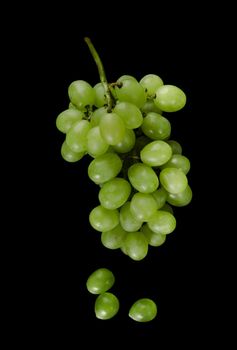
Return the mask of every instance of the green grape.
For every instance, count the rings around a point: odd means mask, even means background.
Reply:
[[[148,252],[148,243],[143,233],[141,232],[128,232],[124,240],[123,244],[125,248],[125,250],[128,256],[132,259],[136,261],[140,261],[140,260],[144,259]]]
[[[159,166],[165,163],[171,158],[172,154],[172,150],[170,146],[165,142],[161,140],[157,140],[159,141],[154,141],[148,144],[141,150],[140,154],[142,162],[150,166]]]
[[[99,200],[101,204],[104,208],[111,209],[116,209],[122,206],[127,200],[131,192],[131,186],[129,182],[122,178],[115,178],[105,183],[99,192]]]
[[[188,181],[186,176],[183,172],[182,170],[172,167],[174,168],[166,168],[162,170],[161,171],[159,177],[160,177],[160,181],[162,185],[165,189],[166,190],[171,193],[176,194],[180,192],[184,191],[188,184]]]
[[[92,157],[96,157],[102,155],[107,151],[109,146],[104,140],[101,136],[99,126],[97,126],[90,129],[87,135],[87,143],[86,145],[87,151]]]
[[[91,127],[90,123],[86,120],[82,120],[73,124],[73,125],[68,132],[66,136],[66,141],[67,145],[71,148],[71,150],[78,153],[79,152],[85,152],[86,150],[87,139],[87,135]]]
[[[150,138],[154,140],[163,140],[167,139],[170,135],[171,131],[171,127],[170,123],[167,118],[164,117],[156,113],[150,111],[144,119],[141,128],[144,134]]]
[[[117,297],[114,294],[106,292],[98,296],[95,302],[95,314],[98,319],[105,320],[110,319],[116,315],[119,309],[119,301]]]
[[[157,307],[153,300],[146,298],[142,298],[144,299],[140,299],[133,304],[129,311],[129,317],[136,321],[141,322],[148,322],[152,320],[156,317],[157,313]]]
[[[135,193],[137,194],[134,194],[131,200],[130,206],[130,210],[132,214],[136,219],[144,222],[149,220],[152,215],[156,212],[157,208],[156,200],[154,198],[151,194],[139,193]]]
[[[179,88],[175,86],[171,85],[163,85],[156,90],[156,96],[154,100],[154,102],[158,108],[159,108],[163,111],[168,112],[173,112],[177,111],[181,109],[185,106],[186,102],[186,96],[183,91]]]
[[[155,191],[152,193],[151,193],[154,198],[155,198],[157,205],[157,209],[160,209],[165,203],[167,198],[167,194],[168,195],[166,190],[162,187],[161,187]]]
[[[127,233],[122,227],[119,223],[115,228],[109,231],[103,232],[102,231],[101,240],[102,244],[107,248],[112,249],[117,249],[122,247],[123,241]]]
[[[119,153],[126,153],[132,150],[135,144],[136,138],[134,131],[129,129],[125,129],[125,134],[122,140],[122,141],[115,145],[113,147],[114,150]]]
[[[163,80],[158,76],[154,74],[149,74],[145,76],[140,80],[140,83],[146,91],[148,96],[153,96],[156,92],[157,89],[163,85],[164,85]]]
[[[152,168],[142,163],[137,163],[129,167],[128,172],[128,176],[129,180],[134,188],[138,191],[144,193],[149,193],[153,192],[158,188],[159,182],[158,177],[155,172]]]
[[[115,113],[107,113],[103,115],[102,115],[99,126],[100,128],[101,135],[106,142],[110,145],[115,145],[122,141],[123,138],[125,134],[125,126],[123,120]]]
[[[116,227],[119,223],[119,214],[118,210],[108,210],[100,205],[96,207],[90,212],[89,219],[89,221],[92,227],[96,230],[102,232],[111,230]]]
[[[90,84],[85,81],[81,80],[78,80],[71,83],[68,89],[68,94],[71,101],[77,108],[82,109],[86,106],[89,105],[93,105],[95,101],[95,92],[91,86]]]
[[[117,102],[117,103],[114,109],[114,113],[118,114],[122,119],[124,123],[126,128],[130,129],[134,129],[140,127],[143,121],[143,117],[141,112],[138,107],[134,104],[127,102]]]
[[[111,153],[106,153],[94,159],[90,164],[88,168],[88,175],[91,180],[97,184],[101,184],[108,181],[112,179],[118,175],[122,168],[122,162],[120,158],[117,154],[113,153],[109,152]]]
[[[120,223],[122,227],[125,231],[130,232],[138,231],[142,225],[142,221],[139,220],[135,218],[132,214],[130,210],[130,201],[128,201],[121,207],[120,212]]]
[[[144,235],[146,238],[149,245],[152,246],[157,247],[162,245],[166,240],[166,235],[158,233],[153,232],[146,223],[145,225],[142,226],[141,230]]]
[[[166,235],[174,231],[174,230],[176,226],[176,220],[174,216],[170,213],[166,211],[159,210],[155,212],[149,220],[148,222],[148,226],[153,232]]]
[[[91,116],[90,121],[92,127],[99,126],[100,122],[102,116],[107,113],[106,107],[102,107],[98,109],[97,109],[93,112]]]
[[[169,213],[173,214],[174,213],[173,209],[169,204],[165,203],[160,209],[160,210],[169,212]],[[169,194],[168,195],[169,197]]]
[[[74,109],[78,110],[76,106],[72,104],[74,103],[70,102],[68,106],[68,109]]]
[[[68,162],[76,162],[80,160],[85,154],[85,152],[81,152],[77,153],[72,151],[66,143],[65,141],[64,141],[61,148],[61,152],[62,158]]]
[[[59,114],[56,120],[56,125],[58,129],[59,130],[64,133],[67,133],[74,123],[80,121],[84,117],[84,113],[81,111],[74,109],[68,109]]]
[[[99,294],[103,293],[107,291],[114,285],[115,279],[114,275],[113,274],[109,269],[105,268],[100,268],[96,270],[88,277],[86,284],[87,289],[90,293],[95,294]]]
[[[180,207],[188,205],[191,202],[192,198],[192,191],[189,185],[188,184],[184,191],[181,192],[176,194],[168,193],[167,200],[167,202],[174,206]]]
[[[182,154],[182,148],[181,146],[177,141],[173,140],[168,140],[167,143],[171,146],[172,150],[172,153],[175,154]]]
[[[117,81],[119,83],[123,82],[125,80],[129,80],[129,79],[137,82],[137,79],[134,77],[130,75],[124,75],[120,77]]]
[[[128,255],[127,252],[127,251],[124,245],[122,245],[121,248],[120,248],[122,253],[126,255]]]
[[[95,92],[95,100],[94,105],[98,108],[102,107],[103,106],[107,103],[106,98],[105,91],[104,87],[102,83],[97,83],[93,88]]]
[[[147,100],[145,104],[141,107],[141,111],[146,114],[150,113],[148,112],[153,112],[157,113],[161,115],[162,113],[162,112],[155,104],[153,100]]]
[[[190,162],[188,158],[182,155],[178,154],[174,154],[169,160],[168,162],[161,166],[161,169],[170,168],[177,168],[183,171],[184,174],[186,174],[189,172],[190,168]]]
[[[119,101],[129,102],[135,105],[139,108],[140,108],[144,105],[146,101],[146,97],[145,92],[143,88],[137,81],[129,79],[125,79],[122,81],[122,85],[121,87],[115,86],[115,92],[117,97]]]

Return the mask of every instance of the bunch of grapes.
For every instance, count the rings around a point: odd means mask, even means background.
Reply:
[[[98,187],[98,205],[90,212],[89,221],[92,227],[101,233],[101,241],[104,246],[110,249],[119,249],[133,260],[141,260],[148,254],[148,246],[160,246],[165,242],[166,236],[175,230],[176,220],[173,214],[172,206],[180,207],[189,204],[192,198],[192,192],[188,183],[187,174],[190,169],[190,162],[182,153],[182,146],[176,141],[170,139],[171,131],[171,125],[167,117],[168,114],[178,111],[186,105],[186,96],[181,89],[173,85],[166,85],[159,76],[152,74],[145,75],[139,82],[134,77],[126,75],[122,76],[115,82],[108,84],[103,66],[95,49],[90,40],[85,39],[98,67],[101,81],[93,87],[85,81],[78,80],[71,83],[68,90],[70,100],[69,107],[58,116],[56,122],[57,128],[67,135],[61,149],[62,157],[69,162],[76,162],[86,155],[90,156],[92,160],[88,168],[88,176]]]

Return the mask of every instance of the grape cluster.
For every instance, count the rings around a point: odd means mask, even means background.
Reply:
[[[101,241],[104,246],[110,249],[119,249],[133,260],[141,260],[148,254],[148,246],[160,246],[165,242],[166,236],[175,230],[176,220],[173,214],[172,206],[180,207],[189,204],[192,198],[192,192],[188,183],[187,174],[190,169],[190,162],[182,153],[182,146],[176,141],[170,139],[171,133],[171,124],[166,115],[184,108],[186,101],[186,96],[181,89],[173,85],[166,85],[158,75],[148,74],[138,82],[134,77],[127,75],[120,77],[116,82],[109,84],[101,82],[92,87],[87,81],[79,80],[72,82],[68,89],[70,101],[69,108],[61,113],[57,118],[56,123],[58,129],[67,135],[61,149],[62,157],[69,162],[74,162],[78,161],[87,154],[93,158],[88,168],[88,176],[95,184],[99,185],[98,199],[100,204],[90,212],[89,221],[92,227],[101,233]],[[167,113],[164,117],[163,112]]]

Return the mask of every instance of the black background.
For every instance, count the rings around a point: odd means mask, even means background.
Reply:
[[[209,86],[212,80],[212,61],[217,33],[208,13],[199,8],[173,7],[162,9],[157,3],[130,9],[124,4],[111,4],[104,8],[64,6],[51,9],[41,7],[30,9],[24,25],[20,25],[13,35],[18,58],[15,66],[21,83],[21,111],[25,118],[24,143],[25,157],[18,158],[17,170],[20,183],[20,193],[17,197],[19,217],[18,221],[23,223],[26,232],[16,240],[22,248],[19,267],[15,266],[19,279],[18,289],[22,292],[18,296],[20,311],[16,322],[21,321],[24,327],[19,336],[25,340],[30,332],[33,343],[64,344],[79,344],[85,336],[88,345],[95,341],[99,344],[106,343],[108,334],[113,338],[135,342],[156,340],[158,345],[174,342],[192,347],[194,343],[202,343],[208,334],[212,340],[209,325],[213,317],[211,287],[214,270],[208,242],[212,234],[205,217],[209,204],[203,200],[209,181],[209,171],[205,172],[211,150],[208,146],[210,141],[209,128],[213,121],[207,100],[210,96]],[[91,158],[87,157],[75,164],[66,163],[60,156],[60,147],[65,137],[55,128],[55,121],[58,114],[68,107],[67,87],[73,80],[82,79],[93,85],[99,81],[97,69],[84,40],[84,35],[91,38],[103,61],[108,80],[112,82],[124,74],[134,75],[139,81],[146,74],[153,73],[161,76],[165,83],[179,86],[187,94],[187,104],[183,110],[169,116],[172,126],[172,138],[182,143],[183,153],[191,160],[191,170],[188,176],[193,192],[193,200],[189,206],[175,209],[177,227],[162,247],[151,248],[148,255],[142,262],[134,262],[119,251],[111,251],[103,247],[100,241],[100,234],[91,228],[88,221],[89,212],[98,204],[97,194],[99,189],[88,179],[87,168]],[[93,309],[96,296],[88,293],[85,286],[88,276],[98,267],[107,267],[113,271],[116,281],[111,290],[120,299],[120,310],[116,317],[107,321],[96,320]],[[133,302],[142,297],[152,298],[158,305],[158,314],[155,320],[146,324],[135,323],[128,316],[128,311]],[[21,212],[22,198],[27,205]],[[20,301],[24,294],[24,304]]]

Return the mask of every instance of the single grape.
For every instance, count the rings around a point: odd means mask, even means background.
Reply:
[[[56,120],[56,125],[58,129],[59,130],[64,133],[67,133],[70,129],[74,123],[80,121],[84,117],[84,113],[83,112],[76,109],[68,109],[59,114]]]
[[[101,184],[108,181],[112,179],[118,175],[122,168],[122,161],[118,155],[114,153],[109,152],[102,155],[94,159],[90,164],[88,168],[88,175],[91,180],[97,184]]]
[[[148,252],[148,243],[143,233],[141,232],[128,232],[124,240],[123,245],[125,248],[126,254],[132,259],[136,261],[140,261],[140,260],[144,259]]]
[[[143,222],[135,218],[132,214],[130,210],[130,201],[128,201],[121,207],[120,212],[120,223],[124,230],[125,230],[128,232],[134,232],[139,230]]]
[[[190,168],[190,162],[188,158],[182,155],[178,154],[174,154],[169,160],[169,161],[161,166],[161,169],[170,168],[176,168],[182,170],[185,175],[189,172]]]
[[[68,91],[69,97],[71,101],[77,108],[82,109],[86,106],[89,105],[93,105],[95,101],[95,92],[91,86],[90,84],[85,81],[81,80],[79,80],[72,82],[69,86]]]
[[[167,195],[168,195],[166,190],[162,187],[159,188],[155,191],[152,193],[151,193],[154,198],[155,198],[157,205],[157,209],[160,209],[165,203],[167,199]]]
[[[113,274],[109,269],[105,268],[100,268],[96,270],[88,277],[86,284],[87,289],[90,293],[95,294],[99,294],[103,293],[107,291],[114,285],[115,279],[114,275]]]
[[[182,154],[182,148],[181,146],[177,141],[173,140],[169,140],[167,141],[166,141],[170,146],[172,150],[172,153],[175,154]]]
[[[102,233],[101,237],[101,241],[104,246],[109,249],[117,249],[122,247],[123,241],[127,233],[122,227],[119,223],[115,228],[109,231],[103,232]]]
[[[108,149],[109,145],[105,142],[101,135],[99,126],[94,126],[96,127],[91,128],[88,133],[87,136],[87,141],[86,148],[88,153],[93,157],[97,157],[104,154]]]
[[[100,205],[96,207],[90,212],[89,219],[89,221],[92,227],[96,230],[102,232],[111,230],[116,227],[119,223],[119,214],[118,210],[110,210],[105,208]]]
[[[174,206],[180,207],[188,205],[191,202],[192,198],[192,191],[189,185],[188,184],[184,191],[180,192],[176,194],[170,193],[168,193],[167,200],[167,202]]]
[[[141,107],[141,111],[146,114],[150,113],[148,112],[153,112],[157,113],[161,115],[162,113],[162,111],[155,105],[154,100],[147,100],[143,106]]]
[[[66,141],[67,145],[71,148],[71,150],[78,153],[80,152],[84,152],[86,151],[87,139],[87,135],[91,127],[90,123],[86,120],[82,120],[73,124],[73,125],[68,132],[66,136]]]
[[[145,92],[143,88],[137,81],[130,79],[124,79],[121,84],[123,85],[121,87],[115,86],[115,92],[117,97],[119,101],[129,102],[135,105],[139,108],[140,108],[144,105],[146,101],[146,97]]]
[[[92,113],[90,121],[90,123],[92,127],[99,126],[100,122],[102,116],[107,113],[107,111],[105,107],[101,107],[97,109]]]
[[[147,224],[144,224],[141,229],[141,231],[144,235],[146,238],[149,245],[152,246],[157,247],[162,245],[166,240],[166,235],[158,233],[153,232],[149,227]]]
[[[80,160],[85,154],[85,152],[81,152],[77,153],[72,151],[65,141],[64,141],[61,148],[61,152],[62,158],[68,162],[76,162]]]
[[[160,209],[160,210],[169,212],[169,213],[173,214],[174,212],[172,207],[167,203],[165,203]],[[168,195],[169,197],[169,194]]]
[[[179,88],[175,86],[171,85],[163,85],[156,90],[156,96],[154,100],[154,102],[159,109],[166,112],[174,112],[179,110],[183,108],[186,103],[186,96],[183,91]]]
[[[123,82],[125,80],[129,80],[129,79],[137,82],[137,79],[134,77],[130,75],[124,75],[120,77],[117,81],[119,83]]]
[[[164,85],[163,80],[158,76],[154,74],[149,74],[145,76],[140,80],[140,83],[146,91],[146,92],[148,96],[152,96],[155,94],[157,89],[163,85]]]
[[[99,192],[99,200],[101,204],[104,208],[111,209],[116,209],[122,206],[127,200],[131,192],[131,186],[129,182],[122,178],[117,177],[105,183]]]
[[[143,298],[136,301],[132,306],[129,311],[129,317],[136,321],[141,322],[148,322],[152,320],[156,317],[157,313],[157,307],[153,300],[147,298]]]
[[[157,208],[156,200],[154,198],[151,194],[139,193],[139,192],[135,194],[134,194],[131,200],[130,206],[130,210],[132,214],[137,220],[142,221],[144,222],[149,220],[152,215],[156,212]]]
[[[102,83],[97,83],[93,88],[95,92],[95,100],[94,105],[98,108],[102,107],[103,106],[107,103],[105,93],[104,87]]]
[[[114,294],[106,292],[98,296],[95,302],[95,314],[98,319],[105,320],[110,319],[116,315],[119,309],[119,301],[117,297]]]
[[[114,109],[114,113],[118,114],[122,119],[127,129],[133,129],[137,128],[141,125],[143,121],[143,117],[141,112],[138,107],[134,104],[127,102],[117,102],[117,103]]]
[[[151,112],[146,115],[146,116],[143,121],[141,128],[144,134],[150,138],[154,140],[163,140],[167,139],[170,135],[171,131],[171,125],[167,118],[164,117],[156,113],[152,112]]]
[[[115,113],[107,113],[103,115],[102,115],[99,126],[102,138],[106,141],[107,144],[111,145],[115,145],[122,141],[124,137],[125,133],[125,126],[123,120]]]
[[[172,150],[170,146],[164,141],[160,140],[156,141],[153,141],[148,144],[141,150],[140,154],[142,162],[150,166],[159,166],[166,163],[171,157],[172,155]]]
[[[137,163],[129,167],[128,172],[128,176],[129,180],[134,188],[138,191],[144,193],[149,193],[153,192],[158,188],[159,182],[158,177],[155,172],[152,168],[142,163]]]
[[[155,212],[149,220],[148,223],[148,227],[154,232],[159,234],[163,234],[165,235],[170,233],[173,232],[176,226],[176,220],[174,216],[170,213],[166,211],[159,210]]]
[[[121,142],[113,146],[112,146],[115,151],[119,153],[126,153],[132,150],[135,144],[136,138],[134,131],[129,129],[125,129],[125,133],[124,137]]]
[[[173,167],[171,168],[166,168],[161,171],[159,176],[161,184],[165,189],[167,191],[170,193],[176,194],[181,192],[184,191],[188,184],[188,181],[186,176],[182,170]]]

